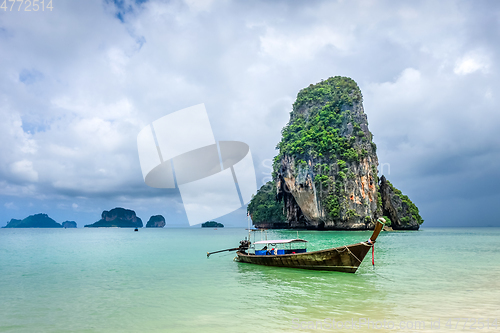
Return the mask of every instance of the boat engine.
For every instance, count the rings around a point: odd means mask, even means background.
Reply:
[[[247,250],[250,246],[251,242],[249,240],[245,239],[246,240],[241,240],[240,243],[239,250]]]

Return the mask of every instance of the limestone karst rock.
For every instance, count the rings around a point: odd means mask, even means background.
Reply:
[[[117,207],[108,211],[104,211],[101,215],[101,219],[94,223],[89,225],[85,225],[85,227],[111,227],[134,228],[142,228],[143,224],[142,220],[136,216],[136,213],[132,210]]]
[[[154,215],[152,216],[151,216],[146,225],[147,228],[161,228],[165,227],[166,223],[165,218],[161,215]]]
[[[352,79],[344,77],[333,77],[303,89],[298,94],[291,113],[289,123],[282,129],[282,139],[277,146],[279,153],[274,159],[273,172],[276,194],[272,196],[283,203],[284,226],[278,214],[273,214],[273,221],[268,221],[259,210],[264,209],[266,205],[255,203],[259,201],[265,201],[262,191],[258,192],[249,205],[249,213],[260,218],[253,221],[256,226],[319,229],[360,230],[373,228],[375,219],[384,215],[388,210],[382,205],[383,201],[379,190],[378,169],[378,160],[372,134],[368,128],[367,116],[364,112],[361,90]],[[393,229],[417,229],[422,221],[414,204],[411,210],[400,206],[398,222],[392,225]],[[404,221],[411,221],[411,228]],[[391,186],[393,193],[398,191]],[[411,202],[406,196],[405,202]]]

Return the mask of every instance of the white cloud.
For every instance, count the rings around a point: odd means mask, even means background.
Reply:
[[[185,0],[186,3],[190,8],[191,9],[195,11],[209,11],[214,1],[215,0]]]
[[[117,47],[113,47],[108,50],[107,55],[109,63],[109,67],[110,66],[113,73],[114,74],[123,77],[126,73],[126,67],[129,62],[129,57],[126,56],[123,50]]]
[[[405,68],[394,82],[375,83],[368,89],[375,89],[377,90],[375,98],[381,98],[381,103],[385,103],[382,100],[392,103],[399,103],[410,104],[420,99],[422,95],[425,84],[420,71],[414,68]]]
[[[320,26],[297,32],[291,32],[284,30],[277,31],[276,28],[268,27],[266,34],[260,37],[262,54],[273,58],[278,61],[290,64],[297,62],[299,63],[313,59],[325,47],[330,46],[341,51],[348,51],[353,38],[349,26],[343,28],[337,27]]]
[[[33,163],[32,161],[24,160],[20,160],[22,161],[18,161],[11,164],[10,167],[12,174],[21,180],[31,182],[37,182],[38,180],[38,173],[33,167]]]
[[[471,52],[457,60],[455,65],[454,72],[455,74],[462,75],[470,74],[479,71],[486,73],[488,72],[490,66],[489,64],[490,62],[488,57],[478,52]]]

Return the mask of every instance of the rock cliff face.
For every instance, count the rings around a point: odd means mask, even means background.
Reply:
[[[291,227],[300,227],[318,229],[368,229],[374,225],[374,214],[377,210],[377,171],[378,161],[362,102],[361,92],[354,81],[347,78],[335,77],[308,87],[300,91],[294,104],[289,123],[283,130],[283,139],[278,145],[280,152],[275,161],[275,170],[277,181],[278,199],[283,199],[287,218]]]
[[[146,225],[147,228],[161,228],[165,227],[166,223],[164,217],[161,215],[154,215],[153,217],[152,215]]]
[[[143,226],[142,220],[136,216],[136,213],[132,210],[117,207],[109,211],[103,211],[102,215],[100,220],[90,225],[85,225],[85,227],[111,227],[134,228],[142,228]]]
[[[291,113],[289,123],[282,129],[282,140],[277,146],[279,153],[274,160],[273,171],[277,200],[283,203],[286,228],[361,230],[373,228],[376,218],[384,214],[382,203],[379,199],[376,146],[373,142],[366,115],[363,108],[361,91],[353,80],[343,77],[334,77],[303,89],[298,94]],[[281,222],[251,217],[255,225],[265,227],[283,227]],[[394,223],[392,228],[405,228],[409,210],[401,206],[398,214],[400,223]],[[250,204],[248,211],[252,214],[257,210],[252,203],[264,199],[264,195],[258,192]]]
[[[77,228],[77,223],[74,221],[66,221],[62,223],[62,227],[67,228]]]
[[[16,219],[11,219],[10,222],[3,228],[61,228],[62,226],[51,218],[46,214],[34,214],[36,215],[31,215],[26,218],[22,220]]]

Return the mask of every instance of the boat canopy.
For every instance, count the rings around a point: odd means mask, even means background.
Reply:
[[[254,244],[283,244],[290,243],[307,242],[306,240],[300,239],[283,239],[281,240],[265,240],[254,242]]]

